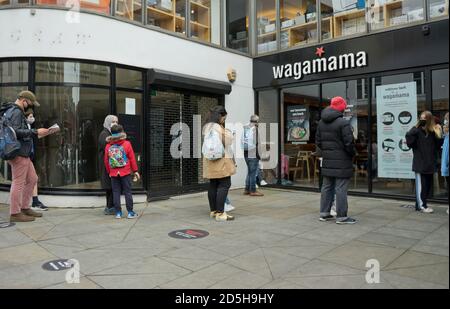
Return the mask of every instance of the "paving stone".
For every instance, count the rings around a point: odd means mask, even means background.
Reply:
[[[389,246],[395,248],[408,249],[415,245],[418,241],[410,238],[406,238],[398,236],[383,234],[371,232],[358,237],[357,240],[359,241],[376,244]]]

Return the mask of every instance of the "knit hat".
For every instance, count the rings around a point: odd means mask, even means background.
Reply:
[[[345,99],[341,97],[337,96],[339,97],[333,97],[331,100],[331,102],[330,107],[335,110],[340,112],[344,112],[347,107],[347,103]]]

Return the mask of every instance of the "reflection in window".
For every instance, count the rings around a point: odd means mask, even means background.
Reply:
[[[325,40],[333,37],[338,38],[336,37],[348,36],[366,32],[365,7],[365,0],[343,0],[337,1],[325,0],[321,0],[322,34],[322,38]],[[332,23],[333,25],[333,33],[331,34]],[[331,24],[331,18],[332,17],[333,21]]]
[[[35,167],[39,177],[39,186],[43,187],[77,189],[100,189],[97,161],[97,137],[103,129],[103,123],[105,116],[109,114],[109,89],[101,89],[77,87],[55,86],[36,86],[36,95],[42,103],[36,113],[37,127],[48,127],[56,123],[61,127],[61,132],[39,140],[37,147]]]
[[[143,89],[143,74],[141,71],[125,69],[121,68],[116,68],[116,87],[134,89]]]
[[[142,0],[115,0],[115,16],[138,22],[141,22],[142,18]]]
[[[20,61],[9,61],[5,62],[0,62],[0,84],[5,83],[20,83],[28,81],[28,62]]]
[[[109,86],[110,84],[110,70],[109,66],[94,64],[74,62],[46,61],[38,61],[36,64],[36,82],[46,82],[69,83],[91,84]]]
[[[202,41],[211,42],[215,44],[220,44],[220,0],[197,0],[193,1],[190,1],[190,17],[191,37],[198,39]]]
[[[249,49],[248,47],[249,45],[248,29],[249,25],[249,0],[227,0],[226,3],[227,34],[227,47],[243,52],[248,53]]]
[[[281,34],[280,40],[282,49],[309,43],[317,42],[317,25],[316,4],[316,0],[280,0],[280,10]]]
[[[369,0],[368,3],[369,7],[368,18],[371,30],[376,30],[404,24],[422,21],[425,19],[423,0],[404,0],[400,1],[380,0]]]
[[[110,0],[82,0],[78,1],[68,0],[36,0],[36,5],[54,5],[63,7],[68,8],[73,8],[71,7],[77,8],[77,6],[82,9],[90,10],[109,15],[110,13]]]
[[[277,49],[276,22],[276,13],[275,0],[260,0],[256,2],[257,10],[257,38],[258,54],[266,53],[273,51]]]
[[[428,6],[429,18],[432,19],[441,17],[448,16],[448,11],[449,1],[447,0],[428,0]]]

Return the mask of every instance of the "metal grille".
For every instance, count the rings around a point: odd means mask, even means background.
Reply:
[[[162,88],[155,88],[151,93],[151,101],[149,110],[148,121],[149,134],[147,138],[149,145],[148,171],[149,187],[149,195],[153,197],[157,196],[174,195],[189,192],[197,192],[206,189],[206,181],[202,178],[203,168],[201,153],[192,148],[201,146],[201,134],[197,135],[203,124],[205,116],[210,108],[219,104],[219,98],[206,95],[195,95],[185,92]],[[181,140],[180,150],[185,140],[190,146],[189,158],[185,152],[182,159],[172,157],[170,148],[173,143],[177,144]],[[189,127],[189,134],[183,130],[181,126],[175,126],[171,135],[172,126],[181,122]],[[194,123],[194,115],[201,115],[201,125],[196,127]],[[200,137],[200,143],[194,144],[194,136]]]

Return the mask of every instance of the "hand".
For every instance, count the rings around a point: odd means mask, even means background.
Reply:
[[[135,172],[134,175],[134,180],[137,181],[141,178],[139,173],[137,172]]]
[[[45,128],[41,128],[37,130],[38,136],[39,137],[44,137],[48,135],[49,134],[49,130]]]

